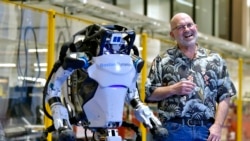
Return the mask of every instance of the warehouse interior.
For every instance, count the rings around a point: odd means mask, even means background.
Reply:
[[[146,34],[147,39],[146,66],[149,67],[154,57],[161,52],[173,46],[175,43],[169,35],[170,30],[169,19],[171,16],[171,4],[175,4],[176,11],[172,10],[172,12],[178,12],[179,8],[177,4],[182,5],[184,10],[186,6],[191,8],[187,8],[196,18],[199,29],[199,44],[204,47],[218,52],[226,59],[231,76],[237,88],[237,96],[233,98],[229,121],[232,120],[237,123],[238,128],[233,130],[229,129],[229,123],[224,132],[223,141],[245,141],[250,140],[250,133],[246,128],[249,124],[248,120],[250,113],[249,109],[250,103],[250,90],[248,86],[250,79],[250,9],[250,0],[241,0],[236,4],[229,0],[224,0],[220,1],[222,4],[231,3],[231,8],[242,9],[234,12],[227,11],[227,15],[224,19],[215,14],[210,15],[216,17],[205,21],[201,20],[203,15],[199,17],[199,11],[194,12],[193,9],[200,9],[189,4],[203,4],[195,0],[171,0],[167,1],[161,0],[156,1],[150,0],[131,1],[113,0],[30,0],[23,1],[13,0],[4,0],[0,2],[0,40],[1,54],[2,58],[0,62],[0,102],[2,106],[0,108],[0,140],[20,140],[29,141],[38,140],[47,122],[42,109],[42,96],[43,90],[49,71],[58,57],[58,53],[63,43],[70,40],[75,33],[89,25],[94,24],[114,24],[126,26],[136,31],[136,35],[135,45],[142,51],[144,47],[141,40]],[[229,28],[222,31],[231,34],[221,34],[217,29],[225,29],[220,25],[202,26],[202,22],[226,20],[231,20]],[[134,134],[129,130],[123,131],[128,141]],[[79,138],[83,136],[81,128],[74,128]],[[204,2],[203,6],[207,6],[207,10],[214,11],[213,6],[208,5]],[[216,0],[211,0],[214,5],[218,4]],[[132,113],[127,120],[133,120]],[[149,5],[147,11],[145,11],[145,5]],[[243,119],[235,121],[235,117]],[[229,19],[230,15],[236,19]],[[152,110],[156,106],[152,105]]]

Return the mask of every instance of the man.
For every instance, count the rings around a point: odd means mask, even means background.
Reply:
[[[165,141],[220,141],[224,121],[227,115],[231,96],[236,94],[235,87],[230,79],[225,62],[218,54],[199,46],[197,42],[198,34],[197,26],[189,15],[185,13],[177,13],[171,20],[171,30],[170,34],[173,39],[176,40],[177,45],[171,49],[156,57],[153,62],[148,77],[146,87],[146,101],[158,101],[158,110],[160,119],[169,132],[169,136],[160,140]]]

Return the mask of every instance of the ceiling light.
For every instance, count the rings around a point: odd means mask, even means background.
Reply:
[[[120,11],[120,15],[123,16],[124,14],[124,12],[122,11]]]
[[[0,67],[16,67],[16,64],[12,63],[0,63]]]
[[[39,52],[39,53],[43,52],[47,52],[49,50],[45,49],[28,49],[29,54],[30,53]]]
[[[46,67],[47,65],[47,63],[39,63],[39,66],[42,67]],[[38,64],[36,63],[33,64],[34,67],[38,67]]]
[[[87,3],[87,0],[82,0],[82,3],[85,4]]]
[[[8,83],[10,81],[6,78],[0,78],[0,83]]]
[[[44,86],[46,82],[46,79],[42,78],[28,77],[26,77],[18,76],[18,79],[21,80],[26,80],[35,82],[39,82],[43,85],[41,86]]]
[[[47,70],[47,68],[39,68],[41,69],[38,68],[33,69],[37,72],[39,71],[44,72],[48,71]]]
[[[177,2],[184,5],[191,7],[193,7],[193,4],[189,2],[182,0],[178,0],[175,2]]]
[[[143,49],[140,45],[138,48],[139,51],[142,51]]]

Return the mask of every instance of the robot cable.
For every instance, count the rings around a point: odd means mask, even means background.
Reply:
[[[21,62],[19,62],[23,59],[20,58],[20,51],[21,53],[20,49],[21,47],[22,33],[23,19],[24,11],[23,13],[23,9],[21,6],[21,8],[20,11],[21,9],[20,15],[21,13],[20,18],[20,24],[19,28],[20,32],[19,33],[19,37],[17,49],[17,59],[16,57],[17,61],[16,59],[17,65],[17,72],[18,76],[20,76],[24,78],[25,78],[25,77],[27,73],[27,65],[26,61],[27,63],[27,58],[25,58],[25,67],[24,74],[21,68]],[[25,81],[23,78],[22,82],[21,86],[22,85],[23,88],[25,85]],[[25,57],[27,57],[27,49],[25,49]],[[23,98],[23,91],[21,91],[21,95]]]

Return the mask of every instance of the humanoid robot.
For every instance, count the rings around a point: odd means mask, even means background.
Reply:
[[[148,106],[143,103],[140,99],[137,84],[138,77],[143,66],[144,61],[139,56],[139,52],[134,44],[135,36],[135,32],[119,25],[101,25],[93,24],[76,33],[73,37],[72,41],[65,43],[62,47],[60,52],[59,59],[55,64],[46,83],[44,91],[44,105],[47,101],[51,110],[52,115],[49,114],[44,106],[46,116],[53,120],[53,125],[46,130],[48,132],[55,130],[60,132],[59,140],[70,141],[76,140],[72,134],[72,125],[78,125],[90,130],[94,133],[93,140],[102,141],[122,141],[121,137],[118,133],[118,127],[123,126],[123,112],[125,103],[131,105],[134,110],[136,119],[141,122],[150,130],[153,135],[162,136],[167,135],[167,131],[162,127],[161,123],[153,113]],[[67,92],[62,92],[65,87]]]

